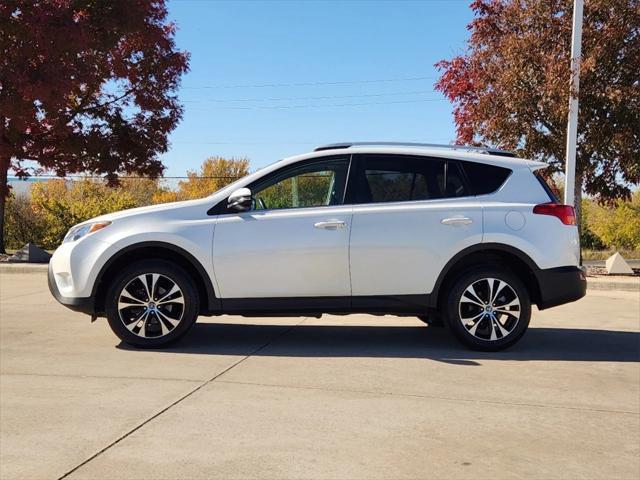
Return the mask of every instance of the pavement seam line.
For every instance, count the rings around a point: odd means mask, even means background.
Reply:
[[[225,369],[211,378],[205,381],[170,404],[142,422],[91,456],[62,475],[56,480],[63,480],[73,473],[128,437],[181,402],[200,390],[235,367],[267,347],[275,341],[288,333],[297,326],[303,323],[308,317],[304,317],[301,321],[291,326],[272,338]]]
[[[591,408],[574,407],[558,405],[533,404],[516,402],[508,402],[488,400],[467,399],[456,397],[448,397],[433,395],[387,392],[389,391],[377,391],[350,389],[331,388],[321,387],[258,383],[256,382],[242,382],[230,380],[219,380],[215,383],[220,383],[241,385],[267,387],[296,389],[305,390],[316,390],[333,392],[352,393],[406,397],[411,398],[423,398],[471,403],[481,403],[499,405],[522,407],[545,408],[562,409],[566,410],[630,415],[640,416],[640,412],[636,412],[620,410],[614,410]]]

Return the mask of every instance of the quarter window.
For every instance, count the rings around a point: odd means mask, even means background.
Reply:
[[[356,203],[398,202],[449,198],[470,195],[457,161],[419,157],[388,155],[366,155],[361,157],[361,173],[358,178]]]
[[[480,163],[464,161],[462,165],[465,171],[474,195],[479,195],[493,193],[502,185],[510,174],[511,170],[506,168]]]

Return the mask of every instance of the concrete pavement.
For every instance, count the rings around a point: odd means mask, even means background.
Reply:
[[[640,295],[635,292],[595,291],[579,302],[534,314],[529,332],[519,344],[504,353],[477,353],[461,348],[444,329],[428,328],[414,318],[376,317],[357,315],[345,317],[258,319],[227,317],[202,319],[182,342],[169,350],[139,351],[121,345],[102,318],[91,325],[88,318],[59,306],[48,293],[45,274],[0,274],[0,478],[146,478],[640,478]]]

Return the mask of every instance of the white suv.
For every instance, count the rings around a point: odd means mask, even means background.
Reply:
[[[286,159],[249,175],[203,199],[134,209],[98,217],[72,228],[50,261],[49,286],[58,302],[94,317],[105,315],[113,331],[121,340],[139,347],[162,347],[182,337],[201,315],[280,316],[362,313],[415,316],[432,325],[447,324],[460,341],[475,349],[498,350],[514,344],[528,328],[532,302],[542,309],[576,300],[586,295],[586,278],[579,267],[580,247],[573,207],[560,205],[537,171],[547,164],[520,159],[507,152],[488,149],[376,142],[337,144],[317,148],[314,152]]]

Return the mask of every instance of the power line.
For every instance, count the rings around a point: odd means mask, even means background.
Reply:
[[[260,98],[256,97],[252,98],[222,99],[212,99],[196,100],[192,99],[182,100],[183,103],[194,103],[213,102],[217,103],[238,102],[252,102],[275,101],[302,100],[314,100],[335,99],[358,98],[375,97],[394,96],[413,95],[432,94],[434,90],[423,90],[421,91],[412,91],[398,92],[380,93],[368,94],[346,95],[318,96],[286,97],[264,97]]]
[[[432,76],[417,76],[415,77],[394,78],[380,79],[357,80],[343,81],[317,82],[281,83],[253,84],[218,85],[213,85],[194,87],[182,87],[183,90],[216,89],[249,88],[283,87],[310,86],[333,85],[363,84],[393,82],[413,81],[426,80],[433,80],[439,78]]]
[[[328,104],[313,104],[291,105],[273,105],[263,106],[259,105],[247,106],[225,106],[217,107],[218,109],[235,110],[267,110],[290,109],[314,108],[335,107],[367,106],[372,105],[382,105],[403,104],[414,103],[435,102],[446,101],[446,99],[419,99],[383,102],[372,102],[350,103]]]

